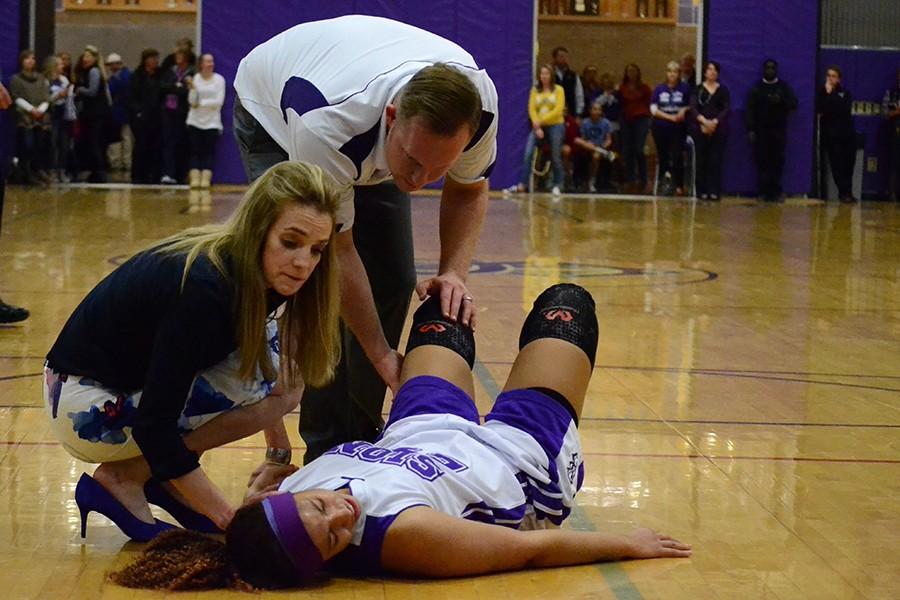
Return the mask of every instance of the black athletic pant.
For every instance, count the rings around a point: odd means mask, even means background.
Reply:
[[[131,182],[137,184],[158,184],[161,176],[161,123],[160,119],[145,120],[135,119],[130,122],[134,140],[132,151],[132,163]]]
[[[416,281],[413,249],[410,198],[390,181],[378,185],[355,187],[355,214],[353,231],[354,243],[366,271],[372,290],[375,304],[388,344],[394,349],[398,345]],[[304,463],[308,463],[339,443],[358,440],[374,441],[384,425],[381,415],[386,387],[355,338],[342,323],[342,356],[332,383],[324,388],[307,387],[301,400],[300,433],[307,446]],[[233,130],[249,180],[253,181],[267,169],[289,157],[236,98],[233,113]]]
[[[355,217],[353,231],[355,245],[368,275],[380,321],[389,345],[394,349],[398,345],[416,281],[409,195],[399,190],[391,181],[374,186],[355,187]],[[324,388],[307,388],[301,401],[300,433],[307,446],[304,463],[310,462],[337,444],[355,440],[373,441],[383,428],[382,410],[386,387],[355,338],[342,324],[342,358],[333,383]]]
[[[838,194],[840,199],[852,197],[852,178],[855,165],[856,153],[854,139],[834,138],[824,138],[825,151],[827,155],[833,179],[838,189]]]
[[[695,143],[697,168],[696,173],[696,191],[699,196],[708,195],[721,196],[721,173],[726,139],[724,135],[719,133],[709,136],[699,133],[694,138]]]
[[[785,158],[786,136],[784,130],[772,130],[760,129],[757,133],[755,148],[755,159],[757,164],[758,180],[758,195],[767,200],[778,200],[782,194],[782,180]]]
[[[680,188],[684,185],[684,164],[683,157],[686,134],[683,127],[671,127],[663,125],[655,125],[652,129],[652,133],[657,150],[657,154],[659,162],[659,172],[660,182],[664,181],[665,172],[671,173],[675,187]]]

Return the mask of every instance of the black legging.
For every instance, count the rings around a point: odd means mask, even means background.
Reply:
[[[721,174],[726,137],[722,134],[718,133],[708,136],[702,133],[698,133],[694,137],[696,152],[696,190],[698,196],[708,195],[719,197],[721,192]]]
[[[190,169],[206,170],[213,170],[215,161],[215,153],[216,145],[221,132],[217,129],[202,129],[192,126],[188,126],[188,136],[190,145],[189,166]]]
[[[105,121],[102,117],[80,117],[80,123],[82,134],[82,142],[80,150],[83,162],[78,166],[83,169],[91,170],[91,181],[104,184],[107,180],[106,138]]]

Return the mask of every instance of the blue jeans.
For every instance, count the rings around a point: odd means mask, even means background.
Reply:
[[[527,186],[532,166],[532,157],[536,147],[546,141],[550,141],[551,151],[551,161],[553,173],[553,181],[552,185],[562,187],[564,179],[564,173],[562,163],[562,145],[565,133],[565,128],[563,124],[544,126],[545,140],[537,140],[534,130],[528,136],[523,162],[521,183]]]

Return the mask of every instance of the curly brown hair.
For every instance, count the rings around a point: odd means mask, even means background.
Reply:
[[[166,531],[155,538],[133,562],[120,570],[109,574],[109,580],[125,587],[176,591],[227,588],[245,591],[291,587],[297,586],[296,571],[268,524],[262,505],[258,502],[239,508],[226,531],[225,543],[203,534],[183,529]]]
[[[191,530],[175,529],[163,533],[151,541],[135,561],[118,571],[109,574],[109,579],[115,583],[130,588],[143,588],[167,590],[191,590],[229,588],[251,591],[255,588],[241,578],[228,559],[225,543]]]

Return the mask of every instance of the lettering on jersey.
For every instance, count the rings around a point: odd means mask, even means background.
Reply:
[[[441,453],[426,453],[414,447],[384,448],[362,441],[357,441],[338,445],[324,454],[329,455],[336,455],[354,458],[363,462],[390,465],[404,468],[419,477],[427,481],[435,481],[448,471],[455,472],[461,472],[467,470],[468,466],[455,458]]]
[[[567,477],[570,483],[570,484],[574,485],[578,472],[578,468],[580,465],[580,460],[579,453],[573,453],[571,459],[566,468],[567,473]]]

